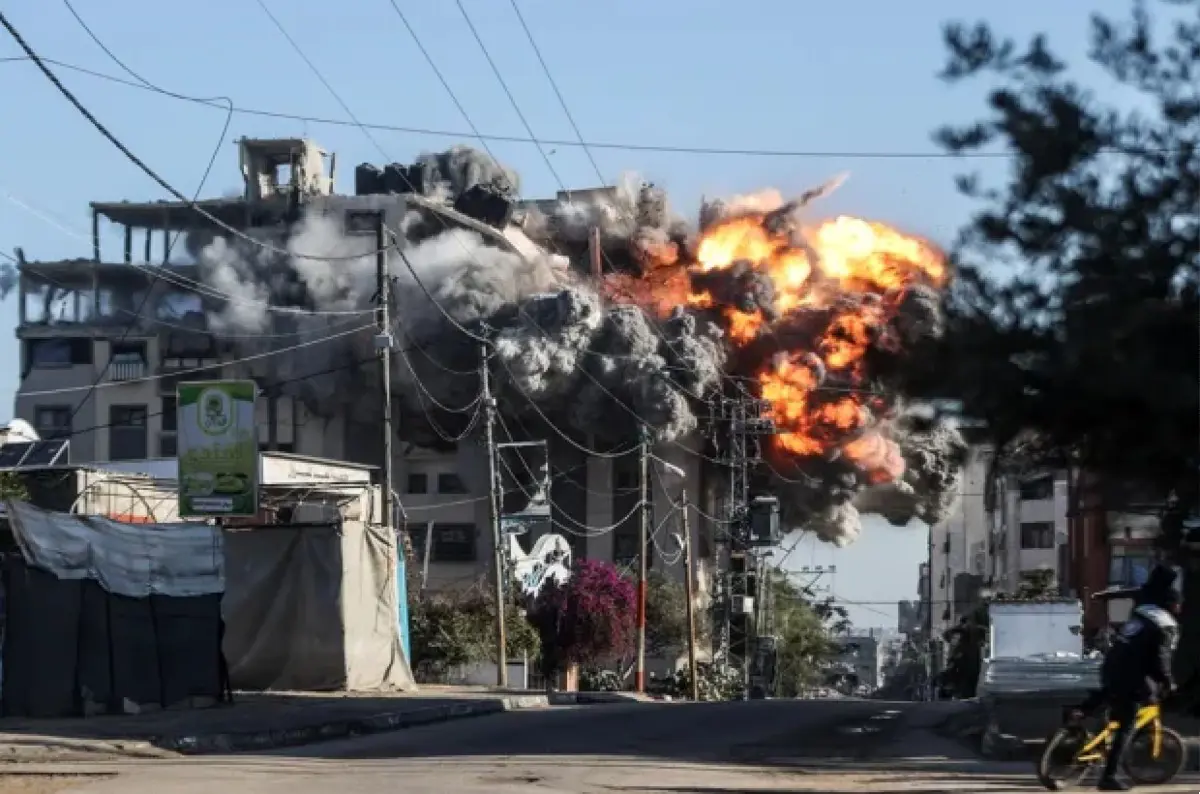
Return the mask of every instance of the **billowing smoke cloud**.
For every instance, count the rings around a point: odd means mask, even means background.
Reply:
[[[953,503],[965,447],[955,429],[901,407],[896,377],[913,342],[941,333],[940,290],[947,276],[944,258],[928,245],[880,225],[845,217],[814,226],[803,221],[805,206],[836,188],[841,177],[789,201],[774,191],[704,203],[694,227],[672,209],[663,190],[629,175],[609,191],[584,191],[516,211],[510,224],[471,207],[516,197],[518,175],[467,146],[420,156],[415,164],[374,171],[393,193],[415,188],[418,197],[371,195],[311,198],[296,222],[251,233],[279,251],[213,234],[192,233],[186,247],[210,293],[205,304],[208,325],[245,357],[344,334],[289,354],[262,358],[250,367],[266,388],[297,396],[318,416],[347,411],[363,422],[376,415],[378,396],[372,323],[377,291],[374,234],[348,234],[342,222],[348,209],[382,210],[388,230],[393,329],[400,350],[391,369],[395,390],[404,404],[403,438],[432,445],[470,431],[478,406],[482,339],[490,340],[488,366],[499,411],[522,428],[546,421],[585,440],[627,446],[643,427],[661,444],[708,432],[713,396],[760,398],[776,433],[761,438],[763,486],[779,495],[786,523],[836,543],[850,543],[860,530],[860,512],[880,513],[895,524],[942,519]],[[597,253],[603,275],[592,277]]]

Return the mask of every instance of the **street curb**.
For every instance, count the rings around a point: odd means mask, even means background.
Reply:
[[[565,693],[514,695],[390,712],[265,731],[231,731],[215,733],[155,737],[145,740],[108,741],[54,737],[12,737],[0,740],[0,770],[9,764],[37,763],[37,756],[54,760],[63,756],[82,757],[105,755],[142,759],[164,759],[185,756],[252,752],[301,746],[326,741],[394,731],[455,720],[472,718],[507,712],[570,705],[600,705],[643,702],[637,698],[621,693]]]
[[[148,742],[155,747],[183,755],[196,755],[250,752],[298,746],[337,739],[401,730],[408,728],[511,711],[548,707],[551,703],[546,695],[515,696],[382,713],[366,717],[346,719],[285,729],[249,732],[230,732],[188,736],[158,737]]]

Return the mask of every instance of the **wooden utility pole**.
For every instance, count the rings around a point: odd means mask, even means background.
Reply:
[[[494,594],[496,602],[496,637],[497,687],[507,688],[507,665],[504,587],[505,570],[500,521],[500,510],[496,461],[497,452],[494,437],[494,426],[496,405],[491,393],[487,344],[480,344],[480,373],[483,405],[486,413],[486,440],[488,469],[489,515],[493,545],[493,568]]]
[[[377,212],[375,219],[375,230],[378,306],[376,317],[378,328],[376,347],[379,359],[383,421],[383,445],[381,467],[383,492],[382,499],[382,523],[393,532],[393,486],[392,453],[393,426],[390,372],[390,359],[393,341],[390,326],[390,281],[388,277],[388,249],[385,242],[384,212]],[[275,433],[273,416],[270,433]],[[270,402],[273,409],[276,399],[273,395]]]
[[[688,511],[689,509],[687,492],[685,488],[681,493],[682,524],[686,606],[688,633],[688,656],[690,680],[690,696],[693,701],[699,701],[699,689],[697,655],[697,637],[695,615],[694,572]]]
[[[637,652],[635,682],[635,690],[642,694],[645,690],[646,621],[648,563],[650,511],[652,507],[649,497],[649,443],[647,430],[643,427],[641,431],[640,466],[640,498],[641,502],[639,536],[639,564],[637,608]]]

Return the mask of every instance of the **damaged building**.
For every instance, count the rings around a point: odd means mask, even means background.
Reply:
[[[175,384],[186,379],[252,377],[260,384],[259,440],[263,450],[373,464],[382,456],[380,371],[376,364],[377,237],[369,218],[381,217],[396,354],[390,368],[396,421],[394,484],[431,588],[476,581],[491,560],[486,458],[480,446],[481,374],[486,372],[496,403],[499,441],[546,441],[546,460],[513,459],[499,473],[508,497],[526,491],[543,466],[549,482],[549,521],[537,529],[567,535],[576,554],[627,562],[636,555],[641,476],[636,450],[643,436],[670,467],[649,467],[655,564],[680,571],[676,494],[685,485],[698,509],[691,522],[699,555],[708,559],[723,533],[721,490],[729,480],[722,434],[741,421],[724,412],[731,403],[750,398],[773,423],[774,433],[753,442],[763,461],[754,486],[778,494],[787,528],[810,530],[831,543],[851,543],[860,529],[860,511],[884,514],[893,524],[938,520],[953,500],[966,446],[939,418],[908,410],[900,395],[904,355],[914,341],[941,333],[939,293],[949,277],[946,259],[934,246],[879,223],[844,217],[813,224],[804,209],[839,184],[836,179],[789,201],[772,192],[703,203],[696,223],[674,212],[663,189],[632,177],[604,189],[565,192],[549,200],[521,200],[519,176],[482,153],[461,145],[402,164],[356,167],[353,196],[334,192],[335,158],[307,140],[241,140],[242,196],[196,202],[92,203],[96,242],[89,260],[20,263],[22,375],[16,410],[45,437],[70,433],[74,461],[132,461],[175,454]],[[100,251],[101,223],[123,229],[122,254]]]
[[[457,229],[471,245],[517,258],[537,258],[549,271],[567,269],[567,256],[550,256],[521,229],[531,210],[493,188],[490,175],[472,175],[475,185],[450,184],[456,199],[438,195],[443,183],[425,167],[358,168],[355,196],[334,193],[335,159],[309,140],[240,140],[243,195],[197,201],[198,208],[230,227],[275,245],[347,257],[361,249],[363,262],[320,262],[326,270],[366,268],[329,287],[334,297],[312,298],[313,280],[261,258],[263,290],[239,290],[240,263],[226,264],[247,252],[183,202],[92,202],[93,246],[91,257],[41,262],[17,251],[21,374],[15,410],[44,440],[69,436],[71,464],[101,462],[120,472],[159,473],[176,452],[176,384],[187,381],[251,377],[262,389],[257,407],[260,447],[267,453],[377,464],[383,446],[373,350],[374,236],[347,234],[347,222],[361,212],[383,212],[385,226],[418,240]],[[454,587],[482,577],[492,556],[486,500],[486,463],[476,433],[451,442],[465,427],[453,413],[429,419],[415,383],[436,361],[417,352],[403,355],[395,397],[398,434],[393,480],[430,589]],[[637,555],[637,504],[640,485],[636,455],[591,458],[527,416],[518,427],[511,419],[499,429],[502,439],[544,437],[552,449],[552,521],[578,554],[629,563]],[[418,305],[402,262],[392,262],[397,302],[401,336],[432,313],[430,307]],[[681,576],[676,527],[663,524],[655,566],[668,563]],[[709,556],[713,537],[695,515],[691,523],[701,556]],[[671,508],[662,482],[657,482],[656,523],[665,521]],[[572,441],[589,448],[604,448],[604,442],[572,430]],[[470,344],[461,367],[477,367],[476,345]],[[699,477],[698,457],[678,463]],[[505,480],[509,492],[519,492],[518,475]],[[115,237],[124,243],[115,251],[102,244]],[[621,525],[607,534],[586,528]],[[537,526],[529,542],[552,527]]]

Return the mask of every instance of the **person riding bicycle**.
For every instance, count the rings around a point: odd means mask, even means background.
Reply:
[[[1157,565],[1138,591],[1132,613],[1115,636],[1101,667],[1101,690],[1094,693],[1074,711],[1077,717],[1090,712],[1103,703],[1110,706],[1110,719],[1119,724],[1098,785],[1098,790],[1117,791],[1128,790],[1130,786],[1117,779],[1116,774],[1133,733],[1137,711],[1143,705],[1155,703],[1175,689],[1171,666],[1179,631],[1176,619],[1180,605],[1174,585],[1177,573],[1165,566]]]

